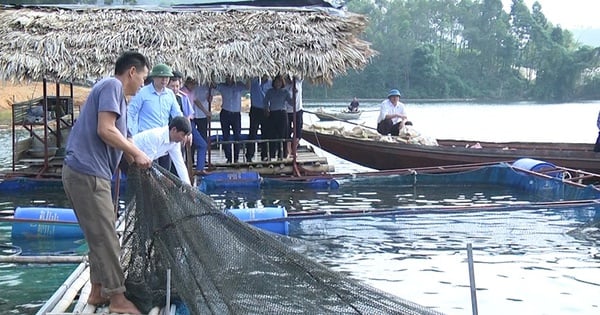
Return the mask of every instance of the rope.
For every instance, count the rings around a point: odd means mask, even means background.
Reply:
[[[22,253],[22,249],[18,246],[12,245],[0,244],[0,249],[2,249],[2,251],[0,251],[1,255],[0,256],[16,256],[20,255]],[[5,255],[5,253],[9,253],[7,254]]]

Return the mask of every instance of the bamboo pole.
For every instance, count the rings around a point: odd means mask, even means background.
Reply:
[[[17,263],[21,264],[38,263],[50,264],[55,263],[82,263],[87,260],[87,256],[0,256],[0,263]]]
[[[68,287],[70,287],[73,283],[83,272],[87,267],[87,263],[81,262],[75,270],[65,281],[55,292],[48,300],[38,311],[35,315],[47,315],[50,309],[54,308],[54,306],[58,303],[59,299],[63,296]]]
[[[67,288],[62,297],[57,303],[54,307],[51,312],[65,312],[72,304],[75,298],[81,289],[85,284],[89,282],[90,275],[89,271],[89,267],[84,270],[76,280]]]
[[[84,312],[87,306],[88,305],[87,300],[91,291],[91,282],[88,281],[81,290],[79,296],[79,297],[73,309],[73,313],[79,314]],[[94,309],[91,313],[95,312],[95,306]]]

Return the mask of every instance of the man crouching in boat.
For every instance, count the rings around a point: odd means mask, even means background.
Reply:
[[[400,97],[401,95],[398,89],[391,89],[388,94],[387,100],[383,101],[380,107],[380,111],[378,119],[377,130],[380,134],[398,136],[400,130],[406,122],[407,117],[404,104],[400,102]]]

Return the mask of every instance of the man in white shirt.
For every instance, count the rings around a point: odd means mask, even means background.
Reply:
[[[295,77],[291,78],[288,77],[288,81],[285,87],[289,92],[296,105],[287,104],[286,109],[288,117],[288,129],[289,137],[293,141],[287,142],[286,151],[287,158],[293,158],[292,154],[295,153],[299,142],[302,137],[303,118],[302,91],[303,79]],[[294,142],[294,149],[292,153],[292,142]]]
[[[133,143],[152,160],[159,158],[168,154],[174,165],[180,179],[185,183],[191,185],[190,177],[183,159],[181,147],[180,143],[185,140],[187,136],[191,133],[191,125],[188,117],[176,116],[170,121],[168,126],[152,128],[139,133],[133,136]]]
[[[377,131],[384,136],[390,134],[394,136],[399,136],[399,131],[403,126],[407,118],[404,104],[400,102],[400,97],[401,95],[398,89],[393,89],[389,91],[387,99],[381,103],[379,116],[378,118]]]

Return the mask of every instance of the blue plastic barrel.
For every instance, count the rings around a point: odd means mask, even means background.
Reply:
[[[11,235],[13,239],[49,239],[72,238],[83,238],[83,233],[78,224],[77,219],[73,210],[68,208],[27,207],[16,207],[14,214],[15,221],[22,220],[25,222],[14,222],[12,226],[12,231]],[[48,221],[55,221],[55,223]]]
[[[206,189],[223,188],[259,188],[261,183],[262,178],[258,172],[249,171],[245,172],[230,172],[215,172],[205,176],[202,179],[200,190],[206,191]]]
[[[289,229],[289,222],[285,221],[267,222],[252,222],[255,221],[259,221],[269,219],[287,218],[287,212],[285,208],[281,207],[265,207],[263,208],[228,209],[227,211],[235,216],[239,219],[248,223],[258,228],[275,233],[284,235],[288,235]]]
[[[528,170],[534,172],[545,174],[552,177],[562,177],[562,171],[556,169],[555,165],[551,163],[535,159],[529,158],[522,158],[512,163],[512,166],[518,168]]]

